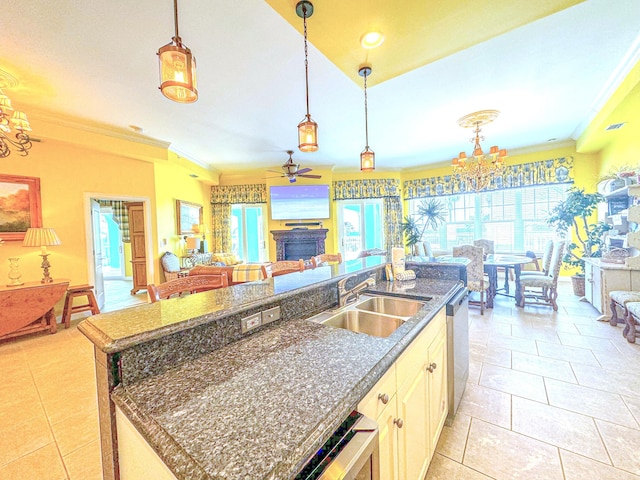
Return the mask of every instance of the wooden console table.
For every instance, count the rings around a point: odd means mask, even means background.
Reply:
[[[46,330],[55,333],[57,329],[55,314],[53,309],[55,305],[66,293],[69,283],[69,279],[60,279],[51,283],[43,284],[39,282],[29,282],[16,287],[0,286],[0,340]]]

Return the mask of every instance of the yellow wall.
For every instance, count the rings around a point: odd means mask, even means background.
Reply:
[[[107,198],[130,197],[148,198],[152,214],[150,219],[153,266],[153,274],[148,282],[159,282],[159,236],[171,238],[175,237],[175,197],[201,204],[205,207],[205,218],[210,218],[209,197],[210,186],[190,178],[180,161],[175,165],[168,157],[166,148],[144,145],[107,135],[100,135],[66,127],[64,135],[60,124],[38,121],[37,117],[31,121],[34,130],[43,136],[44,140],[34,144],[27,157],[21,157],[14,153],[0,161],[0,173],[40,178],[43,226],[54,227],[63,245],[49,248],[52,278],[69,278],[72,284],[88,283],[89,277],[88,257],[85,212],[86,193],[90,193]],[[23,282],[37,281],[42,277],[40,249],[22,247],[21,242],[7,241],[0,249],[0,281],[8,280],[8,257],[19,256]],[[74,139],[75,145],[49,137]]]

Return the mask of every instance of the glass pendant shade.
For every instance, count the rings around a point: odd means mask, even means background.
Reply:
[[[298,124],[298,128],[299,150],[303,152],[314,152],[318,150],[318,124],[311,119],[310,115],[306,115],[304,119]]]
[[[14,125],[15,129],[22,132],[25,131],[32,131],[30,124],[25,113],[20,111],[14,111],[11,121]]]
[[[367,147],[360,153],[360,170],[364,172],[371,171],[375,171],[375,153]]]
[[[158,52],[161,83],[160,88],[162,93],[168,98],[179,103],[190,103],[194,102],[198,99],[196,76],[196,62],[189,48],[183,47],[178,36],[172,40],[178,44],[169,44],[160,48]]]

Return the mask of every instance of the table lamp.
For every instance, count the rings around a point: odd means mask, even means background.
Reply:
[[[48,260],[47,246],[54,246],[61,245],[61,241],[55,232],[53,228],[29,228],[26,233],[23,242],[23,246],[28,247],[41,247],[41,253],[42,261],[41,268],[43,269],[44,275],[40,283],[50,283],[54,281],[49,274],[49,268],[51,265]]]

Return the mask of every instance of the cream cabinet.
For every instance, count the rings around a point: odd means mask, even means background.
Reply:
[[[617,290],[632,291],[640,291],[640,269],[621,264],[607,263],[598,258],[589,258],[585,260],[585,299],[595,307],[602,315],[598,320],[604,320],[611,317],[610,301],[609,292]]]
[[[367,416],[377,420],[380,431],[380,448],[381,480],[416,480],[424,478],[448,413],[446,371],[446,322],[444,308],[419,335],[358,405],[358,410]]]

